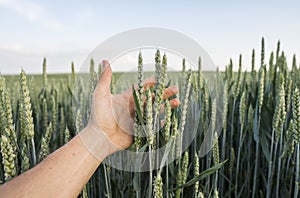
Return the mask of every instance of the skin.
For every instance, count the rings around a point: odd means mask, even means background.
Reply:
[[[115,121],[128,119],[127,123],[134,124],[128,121],[133,119],[134,111],[134,103],[132,95],[132,90],[128,90],[118,95],[112,95],[110,91],[110,86],[112,74],[111,68],[108,61],[103,61],[103,71],[93,96],[93,102],[91,118],[88,124],[80,133],[91,134],[95,133],[95,129],[100,129],[97,141],[98,148],[88,149],[90,145],[85,145],[80,135],[75,136],[72,140],[62,147],[51,154],[39,164],[33,168],[6,183],[0,187],[0,197],[28,197],[32,198],[39,197],[77,197],[85,185],[101,163],[106,157],[117,151],[128,148],[133,142],[133,136]],[[179,90],[174,86],[166,89],[163,96],[164,100],[176,94]],[[155,82],[151,78],[144,81],[145,87],[152,87]],[[176,98],[169,101],[172,108],[178,107],[179,102]],[[127,117],[126,113],[120,113],[114,114],[113,109],[118,112],[128,112],[132,118]],[[128,101],[126,106],[120,103],[113,103],[121,100]]]

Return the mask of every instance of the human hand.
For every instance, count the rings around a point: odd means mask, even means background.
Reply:
[[[87,127],[79,134],[82,140],[90,152],[98,159],[102,160],[108,155],[120,150],[128,148],[133,142],[133,136],[134,116],[135,112],[134,105],[134,101],[131,88],[117,95],[112,95],[110,91],[110,87],[112,72],[109,62],[105,60],[102,63],[103,70],[99,81],[93,95],[90,119]],[[175,85],[164,89],[163,100],[177,94],[178,89]],[[149,78],[144,81],[144,88],[149,87],[150,88],[154,86],[155,82],[154,78]],[[169,101],[172,108],[179,106],[179,100],[175,98]]]

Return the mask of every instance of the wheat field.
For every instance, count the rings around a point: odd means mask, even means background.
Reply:
[[[138,72],[132,75],[132,83],[138,83],[138,88],[134,93],[136,109],[135,122],[135,134],[146,132],[146,137],[135,136],[134,144],[128,149],[135,152],[156,150],[169,142],[174,146],[167,148],[176,155],[176,160],[158,169],[145,172],[130,172],[116,169],[105,164],[101,164],[79,196],[88,197],[195,197],[298,197],[300,180],[299,173],[300,121],[300,69],[295,55],[291,65],[287,64],[286,54],[281,50],[279,41],[276,50],[265,53],[264,40],[262,38],[261,51],[252,53],[252,71],[244,71],[242,56],[237,64],[230,61],[225,71],[215,71],[216,83],[210,88],[206,72],[201,70],[201,56],[199,60],[198,70],[194,71],[186,70],[184,60],[182,69],[178,74],[168,72],[167,56],[157,51],[155,57],[156,86],[152,89],[143,90],[143,82],[144,76],[142,54],[137,57]],[[89,74],[77,74],[72,63],[69,74],[47,74],[47,64],[44,58],[42,75],[27,75],[24,70],[17,76],[0,76],[0,144],[1,148],[0,159],[0,185],[33,167],[51,153],[66,143],[86,125],[89,117],[91,98],[101,72],[101,66],[91,60]],[[180,107],[172,110],[166,101],[162,100],[162,90],[169,85],[171,77],[178,80],[175,84],[180,87],[178,96],[181,102]],[[212,133],[212,148],[202,157],[201,146],[208,132]],[[184,133],[195,130],[195,136],[187,148],[181,151]],[[111,88],[112,93],[120,93],[120,73],[114,73]],[[160,104],[165,104],[163,116],[160,116]],[[260,66],[255,65],[255,59],[260,59]],[[238,71],[233,71],[234,64],[238,65]],[[191,117],[198,123],[188,122]],[[152,92],[156,95],[152,104]],[[164,118],[164,125],[158,122]],[[140,101],[146,100],[145,105]]]

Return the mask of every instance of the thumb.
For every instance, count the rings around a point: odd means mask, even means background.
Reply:
[[[105,89],[106,90],[110,90],[110,87],[112,75],[112,71],[110,65],[110,64],[107,60],[103,60],[102,63],[102,71],[98,84],[98,86]]]

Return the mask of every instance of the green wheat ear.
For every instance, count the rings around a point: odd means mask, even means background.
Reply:
[[[293,82],[295,82],[296,86],[299,82],[299,76],[300,72],[299,74],[299,68],[298,70],[296,56],[294,53],[293,58],[292,65],[292,69],[291,73]]]
[[[27,145],[31,145],[27,148],[31,150],[31,158],[28,158],[32,160],[32,165],[35,165],[37,161],[36,160],[36,152],[34,136],[35,136],[34,125],[32,111],[32,107],[30,95],[28,86],[27,85],[26,75],[24,71],[23,69],[20,74],[20,79],[21,97],[21,101],[22,107],[21,111],[23,111],[23,123],[24,131],[25,138],[29,144]]]
[[[148,88],[147,87],[146,94],[146,105],[144,113],[145,115],[146,133],[147,131],[149,145],[153,148],[155,148],[152,146],[156,146],[154,144],[154,138],[153,125],[152,108],[152,97],[151,90]]]
[[[282,84],[280,90],[278,97],[277,98],[277,103],[275,109],[275,111],[273,119],[273,128],[276,132],[276,139],[278,139],[280,137],[281,127],[285,120],[286,111],[285,110],[285,94],[284,87]]]
[[[173,155],[173,159],[175,159],[180,156],[180,153],[178,151],[177,142],[179,138],[178,133],[178,121],[175,115],[176,114],[173,114],[171,124],[171,141],[174,141],[175,143],[174,145],[173,143],[172,151]]]
[[[171,106],[168,100],[167,100],[165,104],[165,115],[164,122],[165,120],[164,127],[164,132],[165,142],[168,142],[170,138],[170,134],[171,120]]]
[[[240,55],[239,60],[239,66],[237,79],[235,83],[234,98],[237,98],[239,95],[241,87],[241,83],[242,71],[242,55]]]
[[[182,185],[186,182],[188,174],[189,157],[189,155],[188,151],[185,151],[181,162],[181,167],[179,163],[179,169],[177,175],[177,184],[178,186]],[[176,196],[174,197],[179,198],[183,190],[184,189],[180,188],[176,190]]]
[[[247,102],[246,94],[247,93],[243,92],[241,97],[239,109],[239,118],[241,126],[244,126],[245,120],[246,104],[247,106],[246,102]]]
[[[102,65],[100,62],[98,65],[97,78],[99,81],[101,76],[102,70]]]
[[[154,197],[157,198],[163,198],[163,183],[162,178],[159,170],[156,177],[155,176],[154,187]]]
[[[1,145],[2,165],[3,163],[4,171],[5,181],[7,181],[11,179],[16,176],[16,169],[15,164],[16,156],[12,146],[9,140],[6,136],[2,135],[1,138],[1,142],[0,147]]]
[[[293,104],[292,102],[293,110],[293,122],[294,120],[293,129],[293,134],[296,145],[300,143],[300,94],[298,88],[296,88],[293,95]]]
[[[24,70],[22,70],[20,76],[21,97],[21,99],[23,107],[22,111],[24,112],[25,128],[26,136],[28,140],[32,139],[34,136],[34,127],[32,113],[31,104],[30,99],[29,90],[27,86],[26,74],[25,74]]]
[[[143,82],[144,78],[143,65],[143,59],[142,54],[143,53],[139,52],[138,59],[138,92],[141,98],[142,94],[143,96],[144,89]]]
[[[17,139],[14,124],[12,112],[11,102],[10,100],[9,91],[6,87],[5,77],[0,76],[0,116],[1,114],[0,123],[0,135],[2,131],[4,133],[9,140],[15,154],[17,155]]]
[[[21,156],[21,173],[23,173],[29,169],[30,167],[30,161],[29,157],[28,150],[27,146],[25,142],[21,142],[21,154],[20,152]]]
[[[294,82],[290,74],[289,76],[285,87],[286,92],[285,90],[285,108],[286,112],[289,112],[291,105],[292,99],[291,99],[292,97],[292,93],[293,87],[294,85],[295,87]]]
[[[134,126],[134,144],[137,152],[138,151],[139,151],[142,146],[142,140],[141,136],[143,128],[142,127],[142,122],[145,122],[142,120],[140,120],[138,114],[137,109],[139,109],[140,110],[141,118],[143,117],[144,108],[142,107],[144,106],[143,102],[145,97],[144,90],[144,86],[143,79],[144,81],[143,63],[143,59],[141,51],[140,50],[138,57],[138,90],[136,96],[137,104],[139,107],[135,109]]]
[[[199,175],[200,174],[199,159],[199,155],[198,157],[197,153],[195,153],[194,160],[194,175],[195,177]],[[195,196],[197,196],[199,191],[199,181],[198,181],[196,182],[195,183],[194,188]]]
[[[270,55],[269,64],[269,78],[270,82],[272,82],[274,77],[275,70],[274,57],[274,52],[272,51]]]
[[[256,76],[255,63],[255,51],[253,48],[252,52],[251,65],[251,79],[252,89],[253,91],[257,80]]]
[[[51,120],[52,124],[52,130],[55,135],[57,130],[58,116],[58,109],[57,96],[57,92],[58,91],[54,90],[52,95],[51,96],[51,102],[52,116]]]
[[[198,79],[198,75],[197,73],[193,73],[192,76],[193,94],[194,92],[193,96],[195,101],[199,101],[199,90]]]
[[[113,95],[116,93],[116,86],[115,81],[115,77],[113,74],[111,80],[110,90]]]
[[[39,154],[39,161],[41,161],[50,154],[50,145],[53,134],[53,129],[51,121],[49,125],[50,126],[48,126],[45,134],[42,138],[41,142],[41,146]]]
[[[186,70],[186,62],[184,58],[182,61],[182,72],[183,74]]]
[[[182,106],[181,110],[182,110],[181,120],[180,125],[181,123],[180,129],[180,133],[184,133],[183,132],[185,125],[187,112],[189,103],[189,99],[190,93],[192,82],[192,73],[190,69],[189,71],[186,80],[185,84],[183,97]]]
[[[80,109],[78,109],[76,115],[76,133],[79,133],[82,128],[83,130],[83,123],[82,114]]]
[[[163,74],[163,73],[166,68],[166,67],[167,62],[165,54],[163,58],[163,63],[161,63],[160,52],[158,49],[155,56],[155,77],[156,81],[154,91],[155,95],[154,102],[153,114],[154,120],[153,125],[154,130],[156,130],[156,125],[157,121],[156,120],[160,111],[163,94],[165,77],[166,74]]]
[[[43,61],[43,85],[46,90],[48,84],[47,73],[47,67],[46,58],[44,58]]]
[[[183,156],[182,165],[182,170],[181,168],[182,172],[182,182],[183,182],[182,184],[186,182],[188,174],[189,157],[189,152],[187,151],[185,151]]]
[[[64,133],[64,144],[68,143],[70,139],[70,132],[68,127],[66,127]]]
[[[224,85],[223,98],[223,122],[222,120],[223,125],[224,133],[226,133],[227,126],[227,122],[228,108],[228,81],[226,80]]]
[[[161,70],[162,72],[161,59],[160,52],[158,49],[155,54],[155,74],[156,86],[160,84],[161,82]]]
[[[204,81],[202,72],[202,68],[201,57],[199,57],[198,62],[198,90],[201,91],[199,90],[203,89],[203,81]]]
[[[64,135],[64,132],[66,128],[66,124],[65,120],[64,109],[62,106],[60,109],[60,117],[59,132],[59,141],[60,145],[63,145],[64,141],[63,139]]]
[[[141,136],[143,128],[142,127],[143,122],[145,121],[143,120],[140,121],[138,113],[138,110],[143,111],[142,105],[141,102],[139,95],[140,94],[136,94],[136,97],[137,103],[135,104],[139,106],[135,108],[134,126],[134,142],[136,150],[137,151],[139,151],[142,146],[142,140]],[[141,117],[142,119],[142,112],[140,112]]]
[[[263,67],[265,63],[265,43],[264,36],[261,41],[261,67]]]
[[[216,165],[220,163],[219,146],[218,139],[218,135],[215,131],[214,138],[214,143],[213,152],[213,156],[214,164]]]
[[[263,103],[264,89],[265,83],[264,85],[265,73],[264,68],[261,68],[259,74],[259,80],[258,95],[258,100],[259,114],[260,114]]]

